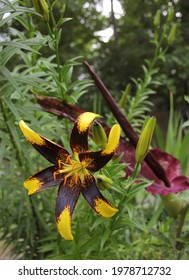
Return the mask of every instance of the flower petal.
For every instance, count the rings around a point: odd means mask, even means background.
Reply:
[[[108,139],[108,143],[106,145],[105,149],[102,150],[102,154],[104,155],[108,155],[114,153],[119,143],[121,130],[119,125],[117,124],[116,124],[111,128]]]
[[[171,186],[172,187],[168,188],[163,185],[162,185],[155,183],[151,185],[146,188],[147,191],[153,194],[159,194],[164,196],[170,194],[170,193],[174,193],[176,194],[183,191],[188,190],[189,190],[189,179],[187,177],[183,176],[176,176],[171,182]]]
[[[182,171],[181,166],[179,160],[178,160],[174,157],[172,155],[160,150],[161,149],[153,149],[150,151],[154,154],[153,155],[165,171],[166,173],[166,175],[169,181],[171,182],[175,177],[180,176],[182,175]]]
[[[74,127],[73,127],[70,139],[70,144],[71,148],[74,153],[78,153],[83,152],[88,150],[88,133],[90,126],[95,119],[99,117],[99,116],[100,115],[89,112],[85,112],[78,117],[74,124]]]
[[[48,96],[36,95],[37,101],[45,111],[50,112],[61,117],[64,117],[70,119],[71,121],[75,121],[78,116],[84,112],[84,110],[80,109],[80,108],[73,105],[67,103],[61,100],[61,101],[53,97]]]
[[[105,148],[103,150],[95,152],[84,152],[79,154],[79,157],[80,161],[85,163],[85,167],[89,170],[94,172],[99,170],[100,169],[111,159],[114,154],[117,147],[119,143],[120,135],[120,126],[117,124],[112,127],[112,128],[109,135],[108,141]]]
[[[71,217],[73,212],[80,193],[80,180],[76,185],[74,178],[74,176],[70,177],[68,177],[65,184],[62,183],[59,188],[57,196],[55,213],[57,226],[59,232],[64,239],[69,240],[73,240],[73,237],[71,231]]]
[[[112,207],[111,205],[102,194],[101,194],[96,185],[94,177],[90,174],[88,172],[85,176],[85,181],[83,185],[82,186],[81,192],[91,208],[97,213],[102,216],[106,218],[112,217],[118,210],[117,209]]]
[[[58,169],[54,166],[51,166],[39,172],[34,175],[29,177],[24,183],[25,188],[28,190],[28,195],[30,195],[45,189],[58,185],[62,182],[62,175],[59,175],[54,178],[54,172]]]
[[[69,155],[69,153],[61,146],[52,141],[51,141],[40,135],[35,132],[28,127],[22,119],[19,123],[20,128],[22,131],[27,140],[31,143],[36,150],[49,161],[52,163],[56,164],[58,161],[58,159],[60,159],[64,162]]]

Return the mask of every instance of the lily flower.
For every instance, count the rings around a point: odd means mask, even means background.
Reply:
[[[181,192],[189,189],[189,178],[183,175],[180,163],[176,158],[169,154],[159,149],[150,149],[150,154],[155,158],[158,165],[154,164],[153,165],[153,170],[151,167],[145,160],[141,162],[141,168],[139,176],[154,181],[150,186],[146,188],[148,192],[155,195],[158,194],[164,196],[171,194],[177,194]],[[70,119],[72,122],[76,119],[79,114],[83,113],[83,110],[77,107],[67,103],[54,98],[54,97],[41,96],[37,96],[37,100],[38,102],[44,110],[53,114]],[[136,158],[135,159],[136,150],[134,144],[130,141],[120,138],[120,142],[118,148],[116,152],[118,155],[123,154],[121,162],[128,163],[126,167],[126,173],[129,177],[133,174],[134,166],[135,168]],[[121,121],[118,117],[116,117],[119,123],[124,123],[125,117],[122,116]],[[103,126],[106,131],[107,132],[111,129],[103,122]],[[157,176],[163,171],[166,176]],[[155,172],[155,168],[160,169],[159,173]],[[124,132],[128,132],[122,126]],[[169,183],[166,186],[165,182]],[[115,102],[113,99],[113,105]],[[113,112],[115,111],[117,112],[116,108]],[[159,165],[161,169],[157,166]]]
[[[113,126],[109,134],[106,146],[101,151],[92,151],[88,150],[88,134],[91,126],[95,119],[100,115],[89,112],[85,112],[78,117],[75,122],[70,137],[70,146],[73,154],[71,154],[61,146],[36,133],[27,126],[22,119],[19,123],[20,127],[24,135],[36,150],[50,162],[54,164],[28,178],[24,183],[29,195],[59,185],[56,201],[55,217],[58,230],[62,237],[67,240],[72,240],[73,236],[71,230],[71,220],[74,209],[80,194],[81,193],[91,208],[98,214],[106,218],[113,216],[118,210],[112,206],[100,192],[97,187],[94,176],[89,171],[95,172],[99,170],[111,159],[115,152],[119,142],[120,134],[120,126],[117,124]]]

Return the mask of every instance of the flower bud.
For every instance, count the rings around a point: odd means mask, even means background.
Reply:
[[[168,10],[167,22],[170,22],[168,23],[172,22],[174,15],[174,7],[172,6],[170,6]]]
[[[113,181],[105,175],[97,175],[96,180],[97,178],[97,185],[100,190],[103,190],[111,188],[112,184],[113,186]]]
[[[93,139],[95,143],[98,147],[103,148],[106,146],[107,142],[107,137],[105,132],[101,124],[95,121],[93,124],[92,128],[93,138]]]
[[[170,216],[174,217],[181,213],[181,212],[186,206],[186,201],[180,198],[176,195],[172,193],[169,194],[165,196],[161,196],[161,199],[164,206],[166,210]]]
[[[32,0],[34,6],[37,12],[42,15],[43,19],[48,22],[49,20],[49,14],[48,3],[47,5],[46,0]]]
[[[173,42],[175,38],[177,28],[177,24],[176,23],[174,24],[173,25],[168,36],[167,42],[169,46],[170,45],[173,43]]]
[[[157,27],[161,24],[160,23],[161,12],[162,11],[158,10],[157,11],[154,18],[154,26]]]
[[[155,117],[150,117],[146,123],[143,128],[140,136],[136,147],[135,158],[137,163],[141,163],[144,159],[146,156],[148,152],[151,142],[154,130],[155,129],[156,119]]]

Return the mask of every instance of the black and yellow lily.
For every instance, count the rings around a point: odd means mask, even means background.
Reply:
[[[36,133],[27,126],[22,119],[19,124],[23,133],[27,139],[40,154],[46,158],[49,162],[53,163],[53,165],[28,178],[24,183],[29,195],[54,186],[59,185],[58,194],[57,194],[55,214],[58,231],[66,240],[72,240],[73,236],[71,232],[71,217],[80,194],[81,193],[92,209],[100,215],[107,218],[112,216],[118,211],[106,199],[100,192],[97,187],[93,176],[90,171],[95,172],[102,168],[113,156],[118,145],[120,136],[120,128],[118,124],[114,125],[111,130],[105,148],[99,151],[92,151],[88,150],[88,135],[90,127],[94,121],[100,115],[89,112],[85,112],[78,117],[74,124],[71,134],[70,141],[70,145],[73,155],[61,146]]]

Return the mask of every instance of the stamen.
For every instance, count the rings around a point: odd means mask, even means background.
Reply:
[[[79,163],[77,162],[76,162],[72,164],[72,168],[70,169],[74,170],[76,165]]]
[[[82,163],[74,160],[71,160],[71,155],[68,155],[66,158],[65,162],[63,162],[59,159],[58,158],[57,165],[57,170],[53,172],[53,177],[54,181],[58,179],[57,178],[58,175],[63,173],[64,175],[65,176],[61,176],[62,181],[63,179],[64,186],[67,182],[68,177],[73,176],[74,176],[74,183],[77,184],[79,179],[80,179],[80,173],[83,169],[84,167]]]
[[[75,174],[75,184],[77,184],[79,179],[79,176],[77,172]]]
[[[68,176],[67,174],[64,178],[63,182],[64,184],[65,185],[67,181]]]
[[[53,176],[54,182],[56,180],[56,176],[57,172],[56,170],[54,173],[53,171]]]
[[[61,161],[62,160],[58,159],[58,168],[61,169]]]
[[[68,155],[65,162],[68,163],[70,162],[71,156],[72,155]]]

